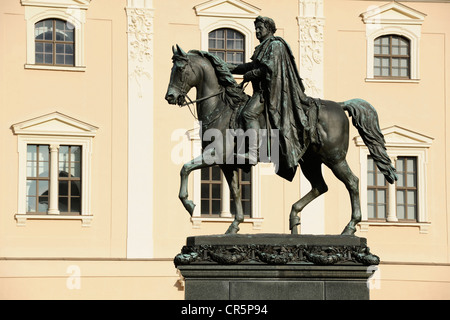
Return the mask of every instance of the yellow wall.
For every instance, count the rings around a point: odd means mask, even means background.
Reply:
[[[199,229],[193,228],[190,218],[178,198],[180,164],[173,162],[171,151],[180,142],[171,140],[172,133],[181,128],[192,129],[195,123],[188,109],[170,105],[164,99],[172,65],[172,45],[178,44],[186,51],[200,48],[201,42],[198,17],[192,7],[205,1],[191,0],[153,0],[154,80],[154,179],[153,228],[153,259],[127,260],[128,125],[127,84],[127,33],[126,0],[92,0],[87,11],[85,49],[86,72],[28,70],[24,68],[26,57],[26,25],[23,7],[18,0],[0,1],[0,144],[3,148],[0,157],[0,299],[56,298],[67,299],[183,299],[184,292],[171,259],[180,252],[187,236],[224,233],[230,222],[203,222]],[[446,155],[449,139],[447,125],[449,119],[448,100],[450,70],[448,61],[450,25],[450,5],[446,3],[404,2],[408,6],[427,14],[423,24],[420,42],[420,81],[416,83],[382,83],[366,82],[366,28],[359,15],[373,5],[378,6],[388,2],[373,1],[324,0],[324,99],[339,101],[360,97],[370,102],[378,111],[381,128],[397,125],[434,138],[427,160],[427,196],[429,233],[421,234],[418,227],[370,226],[368,232],[357,231],[357,236],[366,237],[372,252],[381,257],[379,288],[371,290],[372,299],[449,299],[448,275],[450,270],[448,202],[449,160]],[[17,137],[10,128],[13,124],[55,111],[60,112],[100,128],[93,140],[91,188],[91,205],[94,218],[91,227],[82,227],[80,221],[28,220],[25,227],[17,226],[14,216],[17,210],[18,170]],[[299,199],[300,181],[298,174],[293,182],[287,182],[275,175],[262,175],[260,201],[261,215],[264,219],[260,230],[254,230],[251,223],[241,223],[241,233],[289,233],[288,218],[291,205]],[[278,25],[277,33],[287,41],[299,62],[298,22],[298,2],[290,0],[270,1],[252,0],[246,2],[261,9],[260,14],[272,17]],[[330,190],[323,197],[325,205],[325,233],[338,235],[350,219],[350,201],[344,185],[335,178],[329,169],[324,168],[324,175]],[[355,174],[360,173],[359,150],[351,139],[347,160]],[[71,289],[67,287],[71,265],[81,269],[81,289]],[[350,138],[357,136],[357,131],[351,126]],[[190,196],[194,192],[191,175]]]
[[[126,245],[127,141],[127,61],[125,4],[111,6],[109,1],[103,0],[93,1],[87,12],[85,47],[85,59],[87,68],[85,72],[48,71],[25,69],[26,56],[26,25],[23,6],[17,1],[7,0],[0,5],[1,24],[0,43],[1,84],[0,89],[2,116],[0,122],[2,148],[9,151],[2,153],[0,174],[3,178],[0,184],[2,192],[2,213],[0,217],[0,256],[14,257],[108,257],[113,256],[124,257]],[[82,229],[80,221],[52,221],[28,220],[26,227],[18,227],[13,217],[17,212],[18,169],[17,136],[10,130],[13,124],[50,113],[56,111],[99,127],[98,133],[94,139],[92,162],[92,196],[91,208],[95,217],[91,227]]]

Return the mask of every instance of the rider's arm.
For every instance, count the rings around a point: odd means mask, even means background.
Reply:
[[[230,63],[227,63],[227,65],[231,73],[236,74],[244,74],[250,70],[252,70],[254,67],[253,61],[248,63],[240,64],[239,65]]]
[[[247,82],[255,80],[259,80],[264,78],[266,74],[266,70],[264,66],[261,66],[261,67],[254,69],[253,69],[249,71],[244,74],[244,81]]]

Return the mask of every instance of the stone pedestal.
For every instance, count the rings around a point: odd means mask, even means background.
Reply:
[[[261,234],[257,235],[221,235],[188,237],[186,245],[173,261],[185,279],[185,300],[302,300],[369,299],[368,279],[376,269],[375,265],[379,264],[379,258],[371,254],[364,238],[352,236],[326,236],[304,235]]]

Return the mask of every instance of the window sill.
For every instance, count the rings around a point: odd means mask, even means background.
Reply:
[[[60,66],[42,65],[30,64],[26,64],[24,65],[25,69],[45,70],[63,71],[82,72],[86,71],[86,67],[84,66],[78,66],[74,67],[66,66]]]
[[[391,79],[373,78],[366,78],[365,80],[366,82],[370,82],[389,83],[419,83],[420,81],[420,79]]]
[[[15,217],[17,223],[15,224],[18,226],[25,226],[27,220],[81,220],[82,223],[82,227],[90,227],[93,217],[93,215],[64,215],[48,214],[44,215],[44,214],[40,215],[36,214],[37,215],[29,214],[16,214]]]
[[[419,233],[423,234],[427,234],[429,231],[429,227],[432,223],[418,222],[391,222],[371,221],[363,221],[359,223],[361,233],[362,232],[368,232],[369,226],[376,226],[397,227],[418,227],[419,229]]]
[[[191,217],[191,221],[193,226],[193,228],[198,229],[200,228],[202,222],[225,222],[230,223],[235,220],[234,219],[233,217],[229,217],[225,218],[221,217],[210,217],[212,218],[206,217]],[[253,230],[260,230],[262,227],[262,223],[264,219],[265,218],[244,218],[244,221],[241,223],[252,223],[253,225]]]

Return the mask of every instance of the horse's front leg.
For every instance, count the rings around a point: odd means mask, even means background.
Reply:
[[[204,160],[203,154],[184,164],[180,172],[180,178],[181,178],[179,194],[179,198],[188,212],[192,216],[194,211],[195,205],[192,200],[188,200],[188,178],[190,173],[195,170],[212,166],[212,164],[207,164]]]

